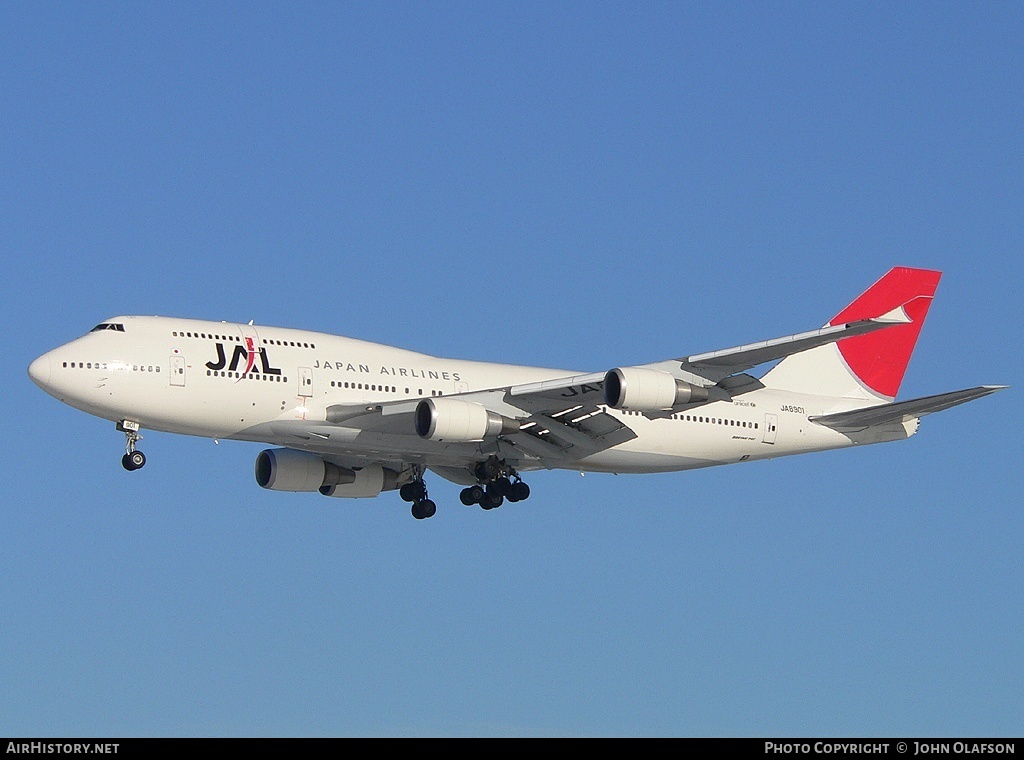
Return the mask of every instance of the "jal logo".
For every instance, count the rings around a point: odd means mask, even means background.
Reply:
[[[602,391],[604,383],[602,382],[591,384],[583,384],[579,386],[570,386],[565,389],[566,392],[559,394],[560,396],[568,398],[589,393]]]
[[[246,336],[244,345],[234,345],[230,363],[227,361],[224,344],[219,342],[215,344],[217,352],[217,360],[205,363],[206,368],[215,371],[222,370],[226,368],[230,371],[241,371],[242,376],[255,370],[267,375],[282,375],[281,369],[271,366],[265,348],[256,349],[252,338]],[[255,366],[257,356],[259,357],[261,367],[257,370]],[[240,365],[245,368],[239,370]]]

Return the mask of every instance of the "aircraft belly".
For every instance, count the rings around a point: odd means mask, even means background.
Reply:
[[[725,463],[720,461],[676,454],[633,451],[615,448],[579,460],[574,467],[566,467],[566,469],[578,469],[583,471],[640,474],[645,473],[668,472],[703,468]]]

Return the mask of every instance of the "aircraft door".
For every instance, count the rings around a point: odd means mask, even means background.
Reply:
[[[298,367],[299,383],[299,388],[298,395],[301,397],[311,397],[313,394],[313,388],[312,369],[307,367]]]
[[[185,368],[186,366],[184,357],[179,355],[170,356],[170,385],[183,387],[185,384]]]
[[[767,444],[774,444],[776,440],[778,416],[773,414],[766,414],[764,422],[763,442]]]

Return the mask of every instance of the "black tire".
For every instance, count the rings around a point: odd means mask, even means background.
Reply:
[[[412,505],[411,512],[414,518],[419,520],[426,519],[433,516],[436,512],[436,504],[427,498],[421,501],[417,501]]]
[[[500,507],[504,502],[504,497],[499,494],[489,492],[485,494],[484,498],[480,503],[482,508],[488,510]]]
[[[475,469],[475,473],[478,478],[482,480],[493,480],[499,474],[501,467],[499,463],[493,460],[488,460],[483,462],[478,463]]]
[[[472,489],[470,488],[464,488],[460,493],[460,501],[466,506],[472,506],[478,502],[473,498]]]
[[[400,497],[407,502],[415,502],[421,500],[425,495],[425,487],[422,481],[413,481],[400,487]]]
[[[512,483],[508,477],[502,477],[495,480],[492,484],[495,492],[506,497],[511,493]]]
[[[524,482],[520,481],[512,486],[512,494],[515,498],[515,501],[522,501],[527,499],[530,494],[530,487]]]
[[[126,453],[122,458],[121,463],[125,470],[130,471],[134,471],[143,467],[146,462],[146,456],[140,451],[135,451],[130,453]]]

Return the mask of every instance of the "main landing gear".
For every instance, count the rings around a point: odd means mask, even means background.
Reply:
[[[128,420],[122,420],[117,423],[117,429],[125,434],[126,438],[126,452],[122,459],[122,466],[129,471],[133,471],[142,468],[146,462],[146,458],[143,452],[136,449],[136,444],[142,437],[138,432],[140,428],[139,423]]]
[[[516,471],[503,462],[493,457],[477,465],[474,473],[482,483],[464,488],[460,494],[460,499],[465,506],[480,505],[485,511],[502,506],[504,501],[517,502],[527,499],[530,494],[530,488],[520,477]]]
[[[524,501],[530,494],[530,488],[513,468],[495,457],[491,458],[476,465],[473,471],[480,483],[464,488],[460,494],[460,499],[465,506],[479,505],[487,511],[501,506],[505,501],[512,502]],[[412,515],[417,519],[425,519],[433,516],[436,512],[436,504],[428,498],[426,485],[423,480],[424,468],[417,464],[413,469],[413,480],[400,486],[399,493],[404,501],[412,503]]]
[[[428,498],[426,485],[423,480],[423,468],[416,467],[414,480],[401,486],[399,493],[401,498],[407,502],[412,502],[411,512],[414,518],[422,520],[433,516],[436,512],[436,504]]]

